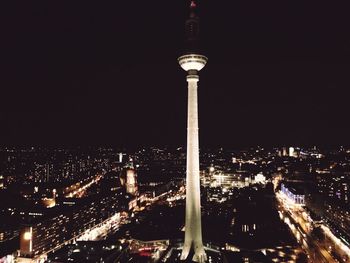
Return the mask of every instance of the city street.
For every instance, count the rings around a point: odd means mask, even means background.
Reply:
[[[68,198],[80,198],[84,196],[86,192],[86,190],[94,184],[99,182],[103,177],[105,174],[105,172],[101,173],[98,173],[90,180],[84,183],[86,184],[82,185],[68,193],[66,193],[65,197]]]
[[[318,241],[311,237],[311,233],[312,227],[311,222],[308,221],[306,213],[302,206],[293,204],[285,195],[280,193],[276,193],[276,197],[279,202],[278,208],[280,213],[281,218],[285,221],[290,228],[292,232],[295,237],[305,250],[307,253],[311,262],[317,262],[334,263],[338,262],[331,255],[324,245]]]

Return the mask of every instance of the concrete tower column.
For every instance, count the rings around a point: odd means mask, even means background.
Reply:
[[[186,186],[186,206],[185,229],[185,239],[181,259],[186,259],[192,247],[194,248],[194,253],[193,261],[198,262],[206,262],[206,256],[202,241],[201,217],[200,202],[200,191],[199,158],[199,145],[198,122],[198,107],[197,84],[199,79],[197,71],[189,71],[187,76],[188,88],[188,107],[187,140],[187,163]]]
[[[187,127],[187,148],[186,181],[186,206],[185,229],[185,237],[184,244],[181,256],[181,260],[185,260],[193,247],[194,252],[193,261],[202,263],[206,262],[207,258],[202,241],[201,213],[200,200],[200,178],[199,155],[198,113],[198,107],[197,84],[199,80],[198,72],[204,67],[207,61],[207,57],[197,54],[182,55],[178,60],[182,68],[187,71],[188,93],[188,104]]]

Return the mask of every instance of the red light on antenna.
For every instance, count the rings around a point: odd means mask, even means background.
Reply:
[[[191,3],[190,7],[192,8],[196,8],[196,4],[195,1],[192,0]]]

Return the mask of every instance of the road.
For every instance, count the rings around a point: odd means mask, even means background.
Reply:
[[[82,185],[78,184],[77,187],[75,187],[69,192],[65,194],[65,197],[68,198],[79,198],[83,197],[86,193],[86,190],[94,184],[99,182],[103,177],[105,174],[105,172],[101,172],[103,173],[97,173],[92,179],[88,180]]]
[[[330,263],[338,263],[338,261],[334,260],[332,256],[322,243],[321,244],[311,236],[311,223],[308,221],[306,213],[301,206],[297,206],[290,202],[284,195],[280,193],[276,193],[277,200],[279,201],[278,207],[281,217],[286,223],[290,228],[292,232],[298,241],[302,246],[309,256],[310,262],[321,263],[319,262]]]
[[[105,239],[107,236],[117,232],[120,226],[126,223],[128,217],[127,213],[123,212],[121,213],[117,213],[103,222],[84,232],[77,240],[80,241],[96,241]]]

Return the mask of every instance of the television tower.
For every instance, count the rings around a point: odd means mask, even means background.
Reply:
[[[207,57],[201,55],[198,50],[199,30],[199,19],[196,13],[197,6],[195,1],[192,0],[190,4],[190,15],[186,22],[186,53],[178,58],[179,65],[187,72],[188,92],[187,139],[186,190],[186,205],[185,228],[185,238],[182,253],[180,259],[185,261],[193,247],[194,252],[193,261],[203,263],[207,261],[207,258],[202,241],[201,217],[200,198],[199,154],[198,118],[197,85],[199,78],[198,72],[206,65]]]

